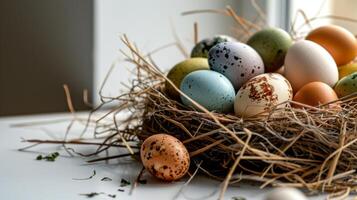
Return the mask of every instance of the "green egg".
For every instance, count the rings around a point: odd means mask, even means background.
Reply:
[[[344,77],[337,82],[334,89],[338,97],[343,97],[353,93],[357,92],[357,72],[355,72],[351,74]]]
[[[266,72],[273,72],[277,70],[283,66],[284,62],[285,56],[289,48],[292,44],[292,40],[289,34],[285,31],[281,29],[277,28],[267,28],[253,34],[249,40],[248,40],[247,44],[256,50],[263,60]]]
[[[211,38],[207,38],[202,40],[195,45],[191,52],[191,57],[199,57],[208,58],[208,53],[211,48],[217,44],[224,42],[232,42],[237,40],[229,36],[223,35],[217,35]]]
[[[186,60],[175,65],[169,72],[167,76],[167,78],[171,80],[175,85],[178,88],[180,88],[181,83],[185,76],[190,73],[197,70],[209,70],[209,66],[208,61],[206,58],[191,58]],[[167,81],[166,80],[165,86],[165,90],[167,94],[171,97],[175,99],[179,99],[180,95],[171,84]]]

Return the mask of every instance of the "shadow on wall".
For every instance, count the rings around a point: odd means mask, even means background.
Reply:
[[[76,109],[85,109],[82,99],[82,90],[87,88],[91,93],[93,82],[93,0],[63,0],[59,1],[37,0],[30,1],[14,0],[1,0],[0,5],[0,115],[7,115],[66,111],[67,107],[62,86],[65,82],[69,85]]]

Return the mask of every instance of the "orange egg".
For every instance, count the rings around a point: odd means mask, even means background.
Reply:
[[[335,92],[330,86],[322,82],[310,82],[302,87],[295,95],[293,99],[294,101],[312,106],[316,106],[328,103],[332,101],[338,100],[337,94]]]
[[[357,41],[353,34],[344,28],[339,26],[333,25],[327,25],[318,28],[310,32],[306,38],[307,39],[319,44],[327,50],[331,54],[335,61],[338,66],[346,64],[353,60],[357,55]]]
[[[167,181],[172,181],[177,180],[184,176],[187,172],[189,168],[190,162],[190,157],[188,152],[183,143],[174,137],[170,135],[164,134],[156,134],[149,137],[145,140],[141,146],[141,159],[144,166],[152,175],[160,179]]]

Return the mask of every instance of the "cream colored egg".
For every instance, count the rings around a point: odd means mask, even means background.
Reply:
[[[313,42],[305,40],[301,40],[292,45],[289,49],[286,56],[285,61],[285,76],[291,84],[295,93],[304,85],[310,82],[317,81],[322,82],[327,84],[332,88],[338,80],[338,70],[335,62],[331,55],[321,46]]]
[[[283,187],[274,189],[269,193],[268,193],[264,200],[307,200],[307,197],[300,191],[298,189],[285,187]]]
[[[242,86],[236,95],[234,107],[236,115],[240,117],[249,117],[254,116],[260,114],[265,114],[274,106],[281,103],[292,99],[293,93],[290,83],[282,75],[275,73],[267,73],[265,74],[259,75],[251,79]]]

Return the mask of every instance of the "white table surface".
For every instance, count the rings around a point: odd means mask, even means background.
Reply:
[[[41,125],[22,127],[13,127],[11,125],[28,122],[49,121],[57,119],[69,119],[72,117],[68,114],[49,114],[45,115],[37,115],[10,117],[0,118],[0,199],[9,200],[11,199],[16,200],[21,199],[32,200],[48,200],[59,199],[57,200],[88,199],[80,193],[102,192],[110,194],[115,194],[117,198],[111,198],[104,195],[100,195],[89,199],[152,199],[156,200],[185,199],[217,199],[219,192],[219,182],[199,176],[194,177],[191,183],[177,196],[184,183],[184,180],[173,183],[163,183],[151,178],[147,173],[143,178],[147,180],[147,184],[139,185],[129,196],[130,186],[123,187],[124,192],[116,191],[120,188],[120,182],[122,178],[133,182],[137,176],[141,166],[136,162],[129,159],[123,159],[106,164],[102,163],[87,165],[83,157],[70,157],[61,147],[61,145],[41,145],[31,149],[26,152],[21,152],[17,150],[29,144],[21,142],[21,138],[30,139],[62,139],[69,121],[48,125]],[[226,192],[225,199],[232,199],[233,196],[240,196],[244,197],[248,200],[257,200],[264,199],[264,195],[269,189],[261,190],[249,185],[239,185],[237,186],[230,186]],[[35,158],[40,154],[47,154],[52,152],[58,152],[62,155],[54,162],[38,161]],[[73,178],[85,178],[90,176],[93,172],[96,169],[96,176],[89,180],[73,180]],[[91,151],[96,148],[92,146],[81,147],[81,151]],[[77,127],[70,134],[76,134],[80,133],[81,127]],[[110,177],[113,181],[100,181],[104,177]],[[313,199],[324,199],[323,196],[310,198]]]

